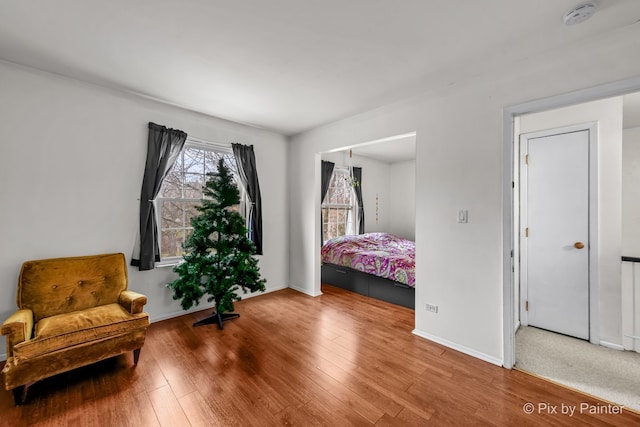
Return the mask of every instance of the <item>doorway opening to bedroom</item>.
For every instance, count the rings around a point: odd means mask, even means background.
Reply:
[[[544,110],[540,109],[515,116],[513,130],[513,200],[511,233],[513,237],[512,280],[512,319],[510,335],[514,345],[513,366],[622,405],[640,410],[640,313],[640,267],[640,193],[637,189],[640,181],[640,93],[635,92]]]
[[[416,133],[413,132],[373,141],[339,148],[320,154],[321,180],[318,184],[321,191],[320,217],[321,227],[318,231],[322,241],[320,286],[333,286],[410,308],[415,307],[415,168]]]

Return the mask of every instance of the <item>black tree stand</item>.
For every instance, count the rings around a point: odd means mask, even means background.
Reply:
[[[222,330],[223,328],[223,321],[234,319],[239,317],[241,315],[237,313],[225,313],[213,312],[211,316],[205,318],[193,323],[193,327],[213,324],[217,324],[219,329]]]

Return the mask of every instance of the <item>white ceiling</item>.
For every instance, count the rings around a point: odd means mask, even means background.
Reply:
[[[0,59],[45,70],[97,84],[133,92],[207,114],[273,130],[289,135],[423,91],[503,68],[507,64],[553,48],[564,47],[631,24],[640,19],[640,0],[598,0],[598,14],[581,25],[566,28],[561,22],[564,12],[574,6],[578,0],[409,0],[393,1],[371,0],[132,0],[1,0],[0,5]]]

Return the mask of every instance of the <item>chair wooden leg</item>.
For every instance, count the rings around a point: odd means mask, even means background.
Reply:
[[[133,352],[134,364],[136,364],[137,365],[139,357],[141,350],[141,348],[137,349],[136,348]]]
[[[27,390],[27,386],[26,385],[22,385],[12,389],[12,392],[15,405],[18,406],[24,403],[26,399]]]

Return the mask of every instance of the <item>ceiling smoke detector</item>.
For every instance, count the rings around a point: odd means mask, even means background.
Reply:
[[[570,10],[566,12],[563,18],[565,25],[569,26],[576,25],[585,21],[593,16],[596,10],[596,6],[595,2],[586,2],[578,5]]]

